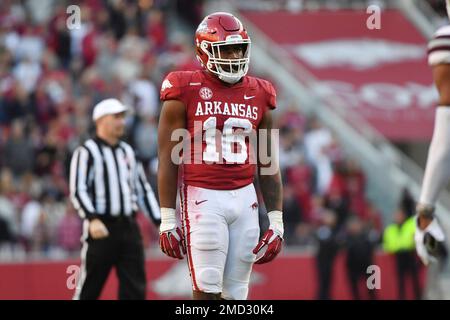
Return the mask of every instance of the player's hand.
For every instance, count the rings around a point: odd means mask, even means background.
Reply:
[[[167,230],[169,231],[160,232],[159,244],[161,249],[166,255],[170,257],[179,259],[183,259],[186,253],[185,242],[180,228],[176,227],[175,229]]]
[[[186,252],[185,241],[182,233],[176,222],[175,209],[167,208],[161,208],[161,220],[160,231],[159,244],[162,251],[164,253],[170,257],[179,259],[183,259]]]
[[[109,234],[108,230],[104,224],[100,219],[94,219],[90,221],[89,226],[89,230],[90,236],[94,239],[101,239],[106,237],[110,235]]]
[[[253,253],[257,255],[255,263],[258,264],[263,264],[272,261],[278,254],[281,251],[284,231],[282,219],[282,211],[270,211],[268,215],[270,223],[269,228],[255,248],[253,249]]]
[[[445,243],[445,236],[441,226],[439,224],[437,218],[432,216],[432,213],[427,215],[423,214],[425,209],[420,206],[418,206],[416,218],[416,227],[415,236],[416,250],[418,255],[424,264],[427,265],[431,262],[447,258],[447,249]]]

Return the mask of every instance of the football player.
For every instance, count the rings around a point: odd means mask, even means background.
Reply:
[[[251,41],[241,22],[230,13],[218,12],[206,16],[197,29],[195,35],[196,55],[202,66],[202,70],[170,73],[162,83],[160,97],[163,102],[158,131],[159,165],[158,174],[159,196],[161,208],[160,243],[161,250],[170,257],[182,259],[186,253],[190,272],[194,299],[247,299],[251,270],[254,263],[266,263],[274,259],[281,250],[283,235],[282,206],[282,184],[278,164],[274,171],[268,174],[263,172],[270,165],[258,156],[257,161],[251,161],[250,133],[264,129],[270,132],[263,138],[271,151],[272,111],[276,106],[276,94],[271,82],[246,75],[249,67]],[[178,226],[176,212],[177,184],[179,167],[172,157],[174,148],[179,142],[170,136],[178,129],[187,129],[191,148],[183,149],[182,182],[179,191],[181,202],[181,230]],[[258,180],[267,210],[270,226],[259,242],[258,200],[253,183],[255,173],[258,168]]]
[[[418,255],[426,266],[432,261],[441,260],[447,257],[447,249],[445,245],[445,234],[442,228],[434,214],[436,201],[440,192],[446,185],[450,177],[450,26],[445,26],[438,30],[429,44],[428,53],[428,61],[432,69],[434,81],[439,93],[439,105],[436,109],[434,131],[429,149],[427,162],[420,196],[416,210],[417,226],[415,234],[416,248]],[[447,0],[447,10],[449,11],[449,1]]]

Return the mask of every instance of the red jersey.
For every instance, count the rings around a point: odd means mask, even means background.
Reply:
[[[184,103],[186,110],[186,127],[190,135],[190,159],[186,161],[187,154],[183,154],[183,180],[185,184],[209,189],[228,190],[237,189],[252,183],[255,175],[256,155],[250,152],[249,133],[257,129],[265,112],[276,107],[276,94],[274,88],[270,82],[254,77],[246,76],[238,83],[228,86],[212,75],[202,70],[195,71],[183,71],[170,73],[162,83],[160,97],[161,101],[172,100],[178,100]],[[255,156],[251,160],[251,153]]]

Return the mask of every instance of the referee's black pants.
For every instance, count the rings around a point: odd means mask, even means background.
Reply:
[[[104,285],[113,266],[115,267],[119,283],[118,299],[123,300],[144,300],[146,297],[146,281],[144,251],[141,234],[136,220],[132,217],[121,217],[114,218],[101,218],[109,232],[109,236],[102,239],[92,239],[89,234],[84,242],[81,254],[82,264],[78,286],[79,294],[75,293],[75,299],[86,300],[98,299]]]

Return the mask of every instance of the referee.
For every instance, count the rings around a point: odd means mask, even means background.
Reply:
[[[133,149],[126,143],[120,140],[125,130],[125,115],[128,108],[116,99],[106,99],[96,105],[93,112],[93,120],[96,125],[96,135],[77,148],[72,156],[70,168],[70,195],[74,206],[84,220],[82,242],[80,279],[73,299],[98,299],[112,267],[115,266],[119,282],[119,299],[146,299],[146,278],[144,266],[144,252],[141,235],[135,217],[139,205],[152,219],[155,224],[160,224],[160,215],[159,206],[144,173],[143,167],[136,159]]]

